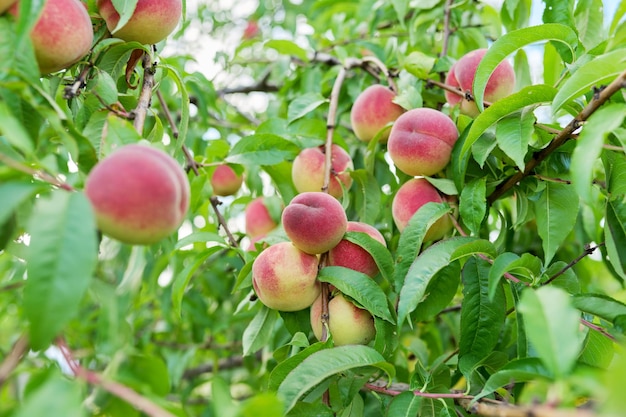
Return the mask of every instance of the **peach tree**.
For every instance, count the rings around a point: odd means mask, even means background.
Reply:
[[[498,416],[593,417],[623,415],[622,387],[626,384],[626,93],[626,1],[611,0],[239,1],[205,2],[169,0],[0,0],[0,417],[53,416]]]

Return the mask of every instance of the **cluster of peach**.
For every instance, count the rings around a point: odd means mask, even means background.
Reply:
[[[322,192],[326,159],[325,146],[303,149],[294,161],[292,168],[292,180],[298,193],[282,212],[281,223],[289,240],[265,247],[252,264],[253,287],[260,301],[268,307],[281,311],[296,311],[309,308],[312,330],[319,340],[322,335],[322,296],[317,278],[321,254],[328,253],[326,265],[347,267],[374,278],[379,272],[373,257],[363,248],[345,239],[345,232],[363,232],[385,245],[385,238],[375,227],[364,223],[348,221],[339,199],[353,183],[349,171],[354,168],[350,154],[334,143],[331,148],[331,179],[326,193]],[[413,177],[400,186],[392,201],[392,219],[401,233],[418,209],[428,202],[440,203],[448,200],[448,196],[443,195],[425,178],[441,173],[450,161],[452,150],[458,138],[458,129],[450,117],[441,111],[428,108],[418,108],[407,111],[394,102],[397,93],[381,85],[374,85],[365,89],[356,99],[351,110],[351,124],[356,136],[362,141],[378,140],[387,146],[387,151],[396,168]],[[354,304],[334,288],[328,301],[328,328],[335,345],[368,344],[375,336],[374,322],[370,313]],[[477,115],[478,110],[472,99],[472,86],[476,69],[486,50],[471,51],[452,66],[447,78],[448,85],[459,88],[460,95],[446,92],[446,98],[451,108],[457,105],[461,113],[471,116]],[[246,210],[246,230],[253,241],[279,225],[270,215],[261,197],[251,203]],[[508,62],[502,62],[489,79],[485,93],[485,101],[495,101],[511,93],[514,85],[514,71]],[[453,228],[449,217],[444,217],[429,228],[424,239],[428,241],[441,239]]]
[[[94,36],[92,22],[85,3],[79,0],[46,0],[42,10],[30,34],[40,72],[46,74],[65,69],[74,64],[87,55],[92,47]],[[132,15],[126,24],[118,28],[120,17],[110,0],[97,0],[98,13],[115,37],[129,42],[134,41],[143,44],[154,44],[163,40],[175,29],[182,15],[182,0],[139,0]],[[19,0],[0,0],[0,15],[6,11],[17,18],[20,7]]]

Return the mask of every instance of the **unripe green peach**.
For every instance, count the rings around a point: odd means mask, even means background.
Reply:
[[[409,180],[400,187],[393,199],[392,204],[392,216],[399,231],[402,232],[413,215],[426,203],[431,202],[442,203],[444,200],[438,190],[424,178],[415,178]],[[431,226],[424,237],[424,241],[436,240],[440,239],[452,229],[453,225],[448,216],[444,216]]]
[[[115,9],[111,0],[98,0],[97,4],[100,14],[106,22],[107,27],[114,37],[127,41],[136,41],[143,44],[155,44],[163,40],[173,32],[177,25],[182,15],[182,0],[138,0],[136,7],[131,17],[127,23],[118,30],[115,30],[121,17]]]
[[[405,113],[397,119],[391,130],[388,145],[389,156],[397,167],[403,172],[412,176],[428,176],[438,173],[449,163],[453,146],[458,138],[458,131],[455,124],[450,118],[440,111],[428,108],[416,108]]]
[[[188,180],[182,168],[173,158],[163,151],[147,145],[131,144],[119,148],[96,164],[86,179],[85,192],[93,207],[98,225],[103,234],[128,244],[150,244],[155,243],[175,232],[184,220],[188,209],[190,192]]]
[[[42,11],[30,34],[40,72],[46,74],[67,68],[77,62],[89,52],[93,41],[93,29],[91,20],[84,5],[78,0],[47,0],[44,4]],[[19,10],[19,2],[15,2],[9,9],[9,13],[17,17]]]
[[[335,291],[335,295],[328,303],[329,317],[328,328],[332,337],[334,345],[338,346],[360,344],[364,345],[373,340],[376,334],[374,320],[371,314],[366,310],[359,308],[345,298],[343,294]],[[310,314],[311,327],[316,338],[321,341],[323,325],[321,321],[322,303],[321,294],[315,301],[311,307]]]
[[[292,167],[292,178],[295,188],[299,193],[317,191],[321,191],[324,183],[325,161],[325,146],[303,149],[294,160]],[[338,198],[342,197],[343,193],[343,188],[348,189],[351,187],[353,181],[349,171],[353,170],[353,161],[349,154],[340,146],[333,144],[331,148],[331,174],[328,191],[333,197]]]
[[[378,275],[378,267],[373,257],[362,247],[343,238],[336,246],[330,249],[328,261],[330,266],[340,266],[361,272],[371,277]],[[361,222],[349,221],[347,225],[347,232],[361,232],[367,234],[381,243],[386,246],[385,240],[382,234],[374,227],[368,224]]]
[[[309,254],[320,254],[329,250],[340,242],[347,229],[347,217],[343,208],[337,199],[323,192],[305,192],[294,197],[284,210],[282,216],[282,223],[286,234],[296,247]]]
[[[448,85],[459,88],[463,93],[468,92],[473,96],[474,95],[473,86],[476,70],[488,49],[479,49],[470,52],[463,56],[453,65],[448,73],[445,81]],[[511,65],[508,61],[502,61],[496,68],[488,80],[484,93],[484,100],[488,102],[494,102],[511,94],[515,85],[515,73]],[[474,101],[470,101],[465,98],[451,92],[447,91],[445,93],[446,99],[450,106],[454,106],[460,103],[460,112],[471,117],[476,117],[479,113],[478,109]]]
[[[249,202],[244,211],[245,229],[246,234],[252,239],[265,235],[275,229],[279,223],[282,210],[282,205],[278,198],[272,197],[258,197]]]
[[[240,189],[243,182],[243,175],[239,174],[229,165],[224,164],[216,167],[210,178],[210,182],[213,189],[213,193],[218,196],[228,196],[236,194],[239,189]]]
[[[359,95],[353,104],[350,115],[351,125],[354,132],[358,139],[365,142],[369,142],[388,124],[395,121],[400,115],[404,113],[404,109],[393,101],[397,95],[392,90],[379,84],[375,84],[366,88]],[[389,130],[380,134],[379,141],[386,142],[389,136]]]
[[[290,242],[282,242],[273,245],[262,251],[253,262],[252,271],[253,286],[260,301],[269,308],[281,311],[296,311],[304,309],[310,306],[320,294],[320,285],[317,280],[318,266],[318,258],[314,255],[307,254],[297,248]]]

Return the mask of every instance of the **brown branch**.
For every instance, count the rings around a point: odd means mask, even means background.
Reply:
[[[278,85],[271,84],[268,82],[271,74],[271,67],[263,76],[260,80],[255,83],[251,85],[226,88],[221,89],[216,91],[219,97],[230,94],[242,93],[247,94],[253,92],[278,92],[282,88]]]
[[[183,376],[184,379],[193,379],[203,374],[208,373],[212,373],[221,370],[232,369],[240,367],[244,364],[244,356],[234,356],[221,359],[216,363],[211,363],[203,364],[193,368],[190,368],[184,371]],[[259,361],[262,357],[262,351],[258,351],[255,356]]]
[[[398,94],[398,89],[393,78],[392,74],[383,62],[374,56],[365,56],[362,60],[363,63],[371,63],[375,65],[382,73],[385,76],[390,88],[394,93]]]
[[[27,174],[33,177],[33,178],[41,180],[61,189],[68,191],[75,191],[75,188],[63,181],[43,171],[32,168],[10,158],[4,154],[0,153],[0,162],[16,170]]]
[[[29,349],[29,344],[27,336],[23,335],[14,343],[10,353],[6,356],[0,365],[0,387],[2,387],[5,381],[7,381],[11,374],[18,365],[24,355]]]
[[[583,253],[573,260],[559,271],[547,280],[543,285],[547,285],[563,274],[568,270],[572,268],[579,262],[587,256],[592,254],[598,248],[606,244],[603,242],[595,246],[591,246],[587,244],[585,245]]]
[[[519,406],[501,402],[497,404],[490,404],[480,401],[472,404],[471,399],[462,398],[455,401],[468,412],[485,417],[598,417],[595,413],[589,410],[577,409],[559,409],[543,405],[523,406]]]
[[[215,195],[210,197],[210,202],[216,214],[219,223],[223,228],[228,238],[231,245],[235,248],[239,248],[239,245],[233,234],[231,232],[227,225],[227,223],[225,219],[217,207],[222,204]]]
[[[80,90],[87,85],[87,78],[93,66],[92,62],[88,62],[83,68],[73,83],[65,87],[63,94],[63,99],[68,100],[76,97],[80,94]]]
[[[558,148],[564,144],[579,127],[602,105],[615,93],[626,86],[626,71],[624,71],[610,84],[596,95],[578,115],[543,149],[535,153],[531,159],[527,162],[523,171],[520,171],[510,177],[505,181],[499,184],[487,199],[490,205],[511,189],[523,179],[532,173],[535,168]]]
[[[449,40],[451,33],[450,25],[450,21],[452,5],[454,0],[447,0],[444,9],[444,20],[443,41],[442,50],[440,54],[440,57],[446,56],[448,52]]]
[[[154,74],[155,72],[151,58],[151,54],[146,53],[143,55],[142,62],[144,71],[142,88],[139,97],[137,106],[133,112],[134,118],[133,124],[136,130],[142,135],[144,125],[147,113],[150,106],[152,95],[152,90],[155,84]]]

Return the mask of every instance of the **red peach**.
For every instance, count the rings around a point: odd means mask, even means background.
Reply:
[[[244,214],[245,226],[245,233],[251,238],[255,238],[266,234],[275,229],[278,225],[282,209],[282,205],[277,198],[269,197],[257,197],[246,206]]]
[[[254,261],[252,267],[252,276],[253,286],[260,301],[269,308],[281,311],[296,311],[304,309],[310,306],[320,294],[320,285],[317,280],[318,266],[318,258],[314,255],[307,254],[298,249],[290,242],[282,242],[273,245],[262,251]]]
[[[249,40],[255,38],[260,33],[260,29],[257,21],[253,19],[252,19],[247,22],[246,28],[244,30],[242,37],[245,40]]]
[[[343,238],[338,244],[329,251],[329,265],[334,266],[340,266],[361,272],[371,277],[377,276],[379,270],[375,261],[371,255],[362,247]],[[347,225],[347,232],[361,232],[367,234],[381,243],[386,246],[385,240],[382,234],[374,227],[366,223],[360,222],[349,221]]]
[[[473,97],[473,85],[477,67],[487,51],[487,49],[480,49],[469,52],[458,60],[451,68],[445,80],[446,84],[451,86],[460,88],[464,93],[469,92]],[[508,61],[504,61],[499,64],[491,75],[487,83],[484,94],[484,100],[488,102],[494,102],[511,94],[515,85],[515,73],[511,65]],[[454,106],[460,103],[460,113],[473,117],[477,116],[479,113],[476,103],[446,90],[445,95],[446,99],[450,106]]]
[[[347,217],[342,206],[337,199],[323,192],[305,192],[295,196],[290,203],[284,210],[282,216],[282,222],[285,232],[294,245],[305,252],[311,254],[320,254],[329,250],[340,242],[347,229]]]
[[[214,194],[220,196],[227,196],[234,195],[240,189],[243,182],[243,176],[235,171],[231,166],[224,164],[216,167],[211,176],[210,181]]]
[[[30,34],[39,68],[42,74],[46,74],[67,68],[77,62],[89,52],[93,41],[93,29],[91,20],[83,4],[77,0],[47,0],[44,4],[42,11]],[[15,2],[9,9],[10,14],[18,17],[19,7],[19,2]]]
[[[328,302],[329,318],[328,327],[335,346],[358,344],[367,344],[374,339],[376,333],[374,320],[371,314],[366,310],[359,308],[345,298],[343,294],[336,292],[335,296]],[[322,299],[321,294],[311,306],[310,313],[311,326],[314,334],[319,341],[322,337],[322,330],[323,326],[321,321]]]
[[[325,161],[325,146],[303,149],[293,161],[292,170],[292,178],[295,188],[299,193],[317,191],[321,191],[324,183]],[[340,198],[344,195],[342,187],[348,190],[351,186],[353,181],[349,173],[353,168],[353,161],[349,154],[340,146],[333,144],[331,148],[331,175],[328,192],[335,198]]]
[[[100,14],[106,22],[107,27],[114,37],[127,41],[136,41],[143,44],[155,44],[163,40],[173,32],[177,25],[182,15],[182,0],[138,0],[136,7],[129,21],[122,27],[116,30],[120,17],[111,0],[97,0],[97,6]]]
[[[428,176],[438,173],[449,163],[453,146],[458,138],[458,131],[453,121],[442,112],[428,108],[416,108],[405,113],[397,119],[391,130],[388,145],[389,155],[394,163],[402,172],[412,176]]]
[[[148,244],[155,243],[176,231],[184,219],[188,209],[190,192],[188,180],[182,168],[173,158],[163,151],[146,145],[130,144],[119,148],[103,159],[89,173],[85,185],[85,192],[93,207],[98,225],[103,234],[126,243],[135,244]]]
[[[402,232],[413,215],[417,212],[420,207],[429,202],[443,203],[444,200],[436,188],[424,178],[414,178],[403,184],[398,190],[392,201],[392,216],[396,225],[400,232]],[[453,225],[448,216],[444,216],[432,225],[428,230],[423,241],[437,240],[441,238],[450,231]]]
[[[388,124],[395,121],[400,115],[404,113],[404,109],[393,101],[397,95],[392,90],[379,84],[375,84],[366,88],[358,96],[353,104],[350,115],[351,125],[358,139],[365,142],[369,142]],[[389,136],[389,130],[380,134],[380,142],[386,142]]]

